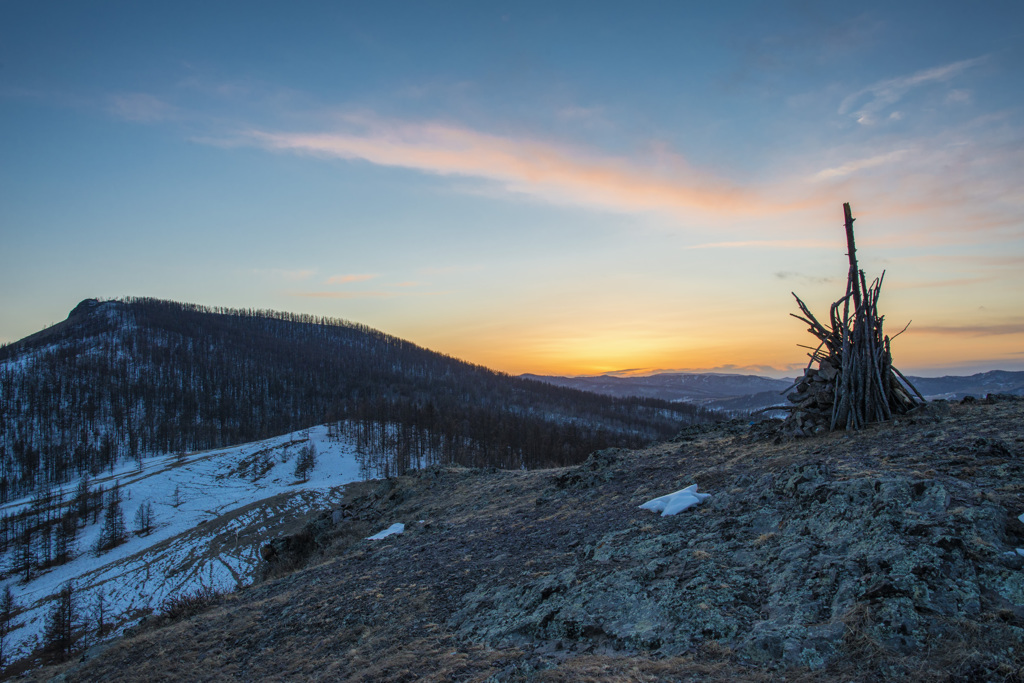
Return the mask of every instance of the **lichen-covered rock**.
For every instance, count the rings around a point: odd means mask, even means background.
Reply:
[[[556,639],[630,650],[649,650],[665,656],[679,655],[708,640],[724,641],[752,663],[820,669],[843,654],[844,639],[857,615],[868,609],[872,618],[859,626],[882,647],[897,653],[915,652],[979,615],[986,590],[1013,605],[1024,604],[1024,573],[999,561],[1000,549],[1006,546],[1007,513],[997,505],[978,499],[966,482],[951,491],[949,483],[889,475],[837,478],[826,461],[799,464],[765,476],[741,490],[716,492],[704,505],[671,518],[652,518],[646,527],[614,530],[594,540],[576,562],[559,573],[530,577],[509,585],[479,584],[448,623],[467,636],[499,644]],[[951,510],[952,499],[975,501]],[[1024,634],[1009,622],[1010,636]]]

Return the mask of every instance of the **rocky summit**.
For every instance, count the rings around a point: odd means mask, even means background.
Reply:
[[[601,681],[809,680],[1024,681],[1024,522],[1024,401],[1012,396],[967,403],[934,402],[907,416],[854,433],[832,433],[797,439],[784,435],[774,422],[693,427],[672,440],[643,450],[604,450],[573,469],[510,471],[433,467],[398,478],[347,485],[343,507],[321,513],[299,533],[264,546],[266,580],[229,596],[197,596],[195,608],[148,620],[123,638],[88,652],[83,661],[35,672],[38,679],[99,680]],[[646,501],[694,484],[711,497],[671,517],[638,508]],[[374,541],[367,538],[398,522],[405,530]]]

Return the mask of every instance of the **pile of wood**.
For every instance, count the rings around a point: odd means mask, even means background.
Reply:
[[[884,274],[868,286],[864,273],[857,266],[851,207],[847,202],[844,206],[846,233],[850,266],[846,294],[831,306],[828,327],[819,322],[800,298],[793,293],[802,315],[791,314],[809,325],[809,332],[819,340],[817,347],[805,347],[812,350],[807,369],[787,397],[791,404],[784,426],[793,435],[807,435],[824,431],[858,429],[869,423],[884,421],[908,412],[925,401],[915,387],[893,366],[890,347],[891,340],[883,331],[884,316],[879,316],[877,306]]]

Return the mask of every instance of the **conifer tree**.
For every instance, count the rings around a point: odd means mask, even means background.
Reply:
[[[316,467],[316,458],[317,454],[315,444],[309,443],[301,447],[297,456],[295,466],[295,475],[298,480],[305,482],[308,478],[309,472]]]
[[[40,567],[45,568],[49,567],[52,562],[52,526],[48,523],[41,525],[38,541],[37,562]]]
[[[102,484],[88,494],[91,500],[92,522],[94,524],[98,522],[100,511],[104,509],[105,490]]]
[[[75,589],[71,581],[62,586],[54,604],[47,616],[43,636],[43,650],[59,661],[65,661],[73,651],[75,643],[74,633]]]
[[[93,616],[96,626],[96,638],[100,639],[105,635],[108,628],[106,621],[108,609],[105,592],[101,587],[96,595],[93,605]]]
[[[104,515],[103,527],[96,547],[97,553],[105,552],[127,541],[128,534],[121,505],[121,495],[119,487],[116,483],[109,493]]]
[[[7,664],[7,651],[8,637],[13,629],[13,621],[14,615],[18,608],[14,599],[13,592],[8,584],[0,594],[0,672]]]
[[[24,582],[31,580],[36,562],[35,549],[33,545],[33,539],[32,528],[29,522],[24,516],[18,520],[18,528],[15,535],[15,547],[14,552],[15,560],[14,569],[16,573],[20,574]]]
[[[69,507],[65,513],[58,519],[55,541],[55,556],[54,561],[58,564],[64,564],[68,562],[74,552],[77,533],[77,517],[73,508]]]
[[[6,553],[9,548],[13,526],[13,521],[12,516],[8,513],[3,513],[0,517],[0,556]]]
[[[84,522],[88,520],[90,509],[90,497],[89,478],[86,472],[79,481],[76,491],[74,502],[75,508],[78,518]]]

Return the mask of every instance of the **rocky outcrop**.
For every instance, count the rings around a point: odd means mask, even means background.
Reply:
[[[730,491],[716,492],[704,505],[673,518],[652,517],[642,528],[615,529],[587,543],[577,561],[561,570],[510,585],[479,584],[448,624],[470,637],[512,644],[534,639],[593,644],[609,650],[649,651],[664,657],[684,654],[708,639],[726,644],[746,661],[766,666],[820,669],[848,654],[852,637],[866,638],[885,651],[906,654],[923,651],[938,642],[954,641],[977,628],[979,617],[999,604],[1024,605],[1024,559],[1011,550],[1020,535],[1007,529],[1021,524],[968,485],[902,476],[837,477],[826,462],[795,465],[780,472],[738,482]],[[1024,635],[1018,607],[1005,608],[1000,618],[984,626],[990,643],[1011,647]]]

